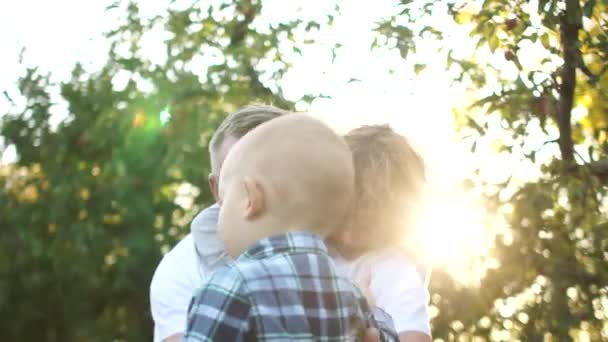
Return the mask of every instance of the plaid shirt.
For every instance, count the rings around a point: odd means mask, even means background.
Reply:
[[[260,240],[233,263],[217,270],[206,285],[198,290],[189,307],[187,330],[183,341],[244,341],[257,340],[290,341],[296,340],[337,341],[361,340],[366,327],[377,327],[381,332],[381,341],[397,340],[397,335],[385,316],[376,320],[359,290],[347,279],[337,276],[334,264],[328,255],[324,242],[315,235],[303,232],[291,232]]]

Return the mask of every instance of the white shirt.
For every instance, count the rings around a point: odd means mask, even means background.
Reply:
[[[154,341],[159,342],[172,335],[185,332],[187,317],[187,310],[194,291],[206,281],[210,273],[198,260],[192,235],[188,234],[185,238],[178,243],[172,250],[163,257],[155,272],[150,285],[150,295],[151,311],[154,321]]]
[[[414,331],[421,332],[430,336],[430,330],[428,310],[429,294],[424,277],[417,269],[415,264],[404,254],[396,248],[388,248],[383,250],[367,254],[352,260],[347,260],[335,254],[332,255],[339,273],[343,276],[352,280],[373,298],[375,306],[379,307],[391,315],[397,332]]]
[[[217,221],[219,213],[219,207],[215,204],[200,212],[194,219],[191,225],[191,233],[183,239],[168,253],[162,259],[153,276],[150,287],[150,297],[151,311],[154,322],[154,342],[160,342],[171,336],[185,331],[187,322],[187,311],[194,292],[208,280],[212,272],[228,258],[224,250],[223,244],[217,233]]]

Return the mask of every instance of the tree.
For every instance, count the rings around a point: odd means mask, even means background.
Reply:
[[[193,215],[212,200],[205,183],[208,172],[207,142],[212,132],[227,113],[252,102],[272,103],[287,109],[293,105],[283,98],[277,81],[290,65],[282,54],[296,48],[294,32],[314,31],[316,23],[297,19],[267,23],[256,21],[262,10],[262,2],[255,0],[240,1],[202,2],[181,9],[172,4],[167,11],[151,18],[142,17],[136,3],[117,3],[107,10],[120,16],[120,25],[106,35],[111,44],[107,62],[99,71],[89,72],[81,64],[74,67],[71,79],[60,84],[50,84],[48,76],[35,68],[28,68],[19,81],[19,94],[4,94],[14,104],[12,112],[1,116],[0,131],[5,143],[16,148],[18,161],[0,169],[0,274],[0,318],[0,339],[27,341],[151,341],[152,327],[148,297],[149,281],[162,253],[187,233]],[[166,51],[150,57],[141,51],[150,35]],[[68,117],[54,128],[50,117],[64,106]],[[58,88],[61,95],[57,98],[52,95]]]
[[[227,0],[181,7],[174,3],[157,16],[144,17],[135,3],[117,3],[109,9],[121,23],[106,36],[112,42],[106,65],[94,72],[76,64],[70,81],[50,85],[48,75],[30,66],[21,77],[17,94],[4,93],[14,110],[0,117],[0,133],[6,144],[16,147],[18,162],[0,168],[0,290],[0,336],[3,340],[94,341],[151,339],[152,327],[148,307],[148,285],[160,256],[186,233],[193,215],[212,199],[205,189],[208,166],[206,143],[213,130],[226,114],[255,100],[291,109],[292,103],[283,98],[279,81],[290,65],[288,55],[315,36],[321,26],[331,25],[334,13],[328,14],[326,23],[300,19],[266,23],[259,19],[264,7],[260,0]],[[486,209],[503,218],[505,224],[494,227],[495,245],[489,258],[478,262],[491,265],[478,286],[463,286],[441,271],[432,275],[433,336],[446,340],[570,340],[587,335],[590,340],[606,339],[608,228],[607,216],[608,148],[607,3],[595,0],[479,1],[441,1],[401,0],[395,13],[377,26],[377,34],[399,51],[407,64],[421,39],[435,39],[442,45],[448,73],[455,75],[455,85],[470,88],[471,105],[454,111],[462,134],[473,150],[491,138],[502,140],[500,151],[505,158],[518,158],[539,174],[525,179],[509,178],[498,184],[487,182],[480,171],[466,183],[485,194]],[[442,29],[433,22],[439,12],[447,14],[477,42],[475,50],[463,52],[449,45],[449,29]],[[68,118],[54,126],[52,116],[63,109]],[[424,64],[417,63],[414,71],[423,72]]]
[[[608,275],[605,265],[608,260],[607,184],[608,180],[608,71],[608,23],[606,2],[570,0],[506,1],[441,1],[429,2],[400,0],[399,12],[378,26],[378,34],[393,38],[403,57],[407,57],[421,39],[444,39],[449,32],[441,32],[431,24],[424,26],[424,18],[446,9],[455,22],[470,30],[470,37],[478,42],[476,49],[463,57],[456,57],[456,49],[444,49],[448,69],[456,74],[455,82],[472,87],[471,96],[476,100],[467,108],[456,109],[456,120],[461,123],[461,132],[471,144],[472,151],[496,130],[501,131],[503,156],[520,156],[521,162],[533,165],[541,174],[522,181],[509,178],[500,184],[490,184],[478,174],[468,182],[484,189],[489,209],[504,217],[507,228],[497,231],[492,258],[498,261],[499,267],[488,269],[478,288],[462,288],[446,275],[438,273],[432,281],[433,304],[440,312],[433,322],[434,336],[450,340],[475,336],[487,340],[548,340],[559,341],[589,338],[594,341],[608,338],[605,328],[607,311]],[[538,61],[529,58],[531,53],[541,57]]]

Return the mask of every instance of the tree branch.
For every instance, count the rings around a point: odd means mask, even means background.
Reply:
[[[560,32],[564,62],[561,73],[561,77],[560,96],[557,117],[558,126],[560,134],[559,139],[559,146],[563,161],[574,162],[574,159],[571,120],[571,112],[573,104],[575,87],[576,87],[576,71],[578,64],[579,41],[578,32],[581,25],[581,10],[578,0],[566,0],[566,11],[562,14]]]
[[[238,22],[231,32],[230,37],[230,46],[233,47],[239,45],[244,39],[248,30],[249,25],[250,25],[259,13],[260,8],[256,8],[250,1],[244,1],[242,2],[237,2],[237,12],[243,15],[244,19]]]
[[[580,50],[577,51],[579,63],[578,64],[579,68],[589,79],[589,81],[591,85],[595,85],[599,80],[599,76],[594,74],[587,66],[584,62],[581,55]]]
[[[247,36],[249,30],[249,26],[254,20],[261,10],[261,4],[255,4],[251,1],[242,1],[237,3],[237,12],[243,15],[245,17],[240,21],[234,27],[230,36],[230,47],[236,47],[242,44]],[[281,93],[276,94],[262,83],[259,78],[259,75],[249,58],[243,60],[245,72],[243,73],[249,77],[251,87],[254,91],[254,93],[266,98],[265,100],[272,100],[273,105],[276,105],[282,108],[291,108],[292,106],[289,102],[284,99]]]
[[[608,157],[607,159],[603,159],[593,162],[589,164],[591,170],[604,184],[608,184]]]
[[[247,63],[245,68],[246,70],[246,75],[249,76],[251,82],[251,86],[255,91],[255,93],[260,93],[264,97],[266,97],[266,101],[271,100],[272,104],[284,109],[288,109],[292,108],[292,104],[283,98],[282,93],[275,94],[271,89],[267,87],[260,81],[258,73],[253,66],[249,63]]]

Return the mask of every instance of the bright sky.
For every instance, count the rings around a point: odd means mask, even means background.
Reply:
[[[452,108],[463,104],[464,89],[450,85],[450,77],[444,70],[445,55],[436,52],[437,45],[423,41],[418,47],[418,53],[411,62],[404,62],[396,51],[369,51],[373,36],[371,28],[382,16],[392,13],[393,0],[375,0],[372,5],[351,1],[338,0],[343,14],[337,18],[335,28],[323,32],[318,43],[303,47],[303,57],[293,56],[294,68],[281,83],[288,99],[295,100],[308,93],[322,93],[332,98],[315,100],[308,109],[342,132],[362,124],[389,123],[394,129],[410,138],[422,152],[429,167],[429,177],[433,196],[428,234],[434,241],[423,247],[440,266],[453,267],[455,263],[465,264],[470,256],[481,255],[486,252],[486,239],[484,227],[481,223],[482,209],[470,201],[468,196],[457,190],[457,182],[469,174],[475,161],[457,137],[452,115]],[[0,90],[13,88],[19,70],[18,55],[21,47],[27,46],[26,62],[51,72],[54,80],[67,79],[75,62],[83,62],[86,67],[94,69],[105,61],[107,46],[100,34],[113,25],[112,17],[104,13],[104,8],[111,3],[107,0],[57,0],[52,2],[23,0],[5,4],[0,16],[0,44],[4,51],[0,65]],[[284,18],[301,6],[304,11],[313,16],[334,6],[330,1],[303,1],[265,0],[264,18]],[[473,44],[465,30],[454,27],[442,12],[433,18],[440,29],[450,27],[450,36],[444,41],[443,45],[469,47]],[[496,158],[493,151],[480,151],[476,160],[487,157],[499,172],[495,177],[500,179],[514,169],[513,159]],[[142,4],[143,10],[153,13],[164,8],[164,3],[148,2]],[[330,48],[337,41],[343,45],[334,64],[331,64]],[[418,76],[412,72],[413,62],[429,64],[428,68]],[[10,151],[2,156],[1,162],[10,162],[14,157]],[[7,109],[7,101],[0,97],[0,114]],[[352,78],[358,79],[362,82],[346,82]]]

